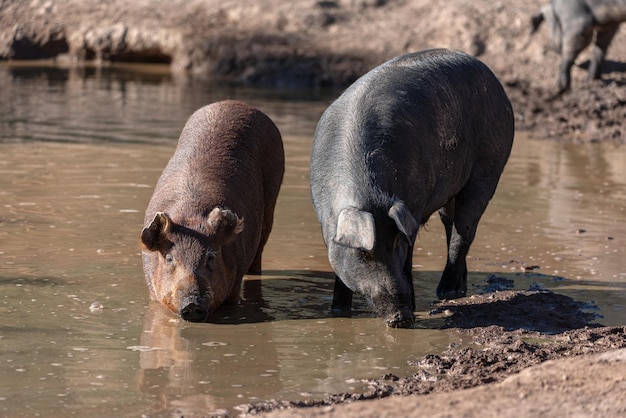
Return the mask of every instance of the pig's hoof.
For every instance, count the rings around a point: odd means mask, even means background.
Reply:
[[[331,315],[335,317],[341,317],[350,318],[351,316],[351,308],[337,308],[333,307],[331,310]]]
[[[436,294],[439,300],[448,300],[462,298],[466,296],[467,292],[466,290],[449,290],[437,289]]]
[[[198,305],[194,303],[190,303],[181,309],[180,314],[181,318],[187,321],[194,322],[204,322],[208,316],[208,311],[204,306]]]
[[[414,318],[413,312],[407,309],[408,310],[403,310],[396,313],[386,319],[385,321],[388,327],[393,328],[408,328],[412,327],[415,321],[415,316]]]

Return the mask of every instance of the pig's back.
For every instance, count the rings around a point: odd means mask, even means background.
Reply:
[[[182,211],[181,207],[185,207],[185,212],[207,215],[214,206],[225,206],[245,216],[248,207],[263,207],[264,189],[282,181],[282,170],[284,166],[284,154],[281,136],[273,122],[259,110],[241,102],[228,100],[211,104],[197,110],[188,120],[181,134],[175,151],[158,181],[148,212],[164,211],[169,206],[172,212]],[[146,220],[154,214],[146,212]]]
[[[359,79],[340,96],[324,113],[317,128],[312,151],[311,182],[314,204],[319,212],[325,212],[330,207],[316,202],[326,200],[330,190],[347,198],[333,199],[340,206],[345,204],[361,207],[361,203],[381,194],[373,192],[372,185],[389,195],[396,195],[415,202],[414,207],[426,203],[425,211],[431,211],[459,190],[478,160],[487,159],[493,161],[494,172],[502,169],[507,159],[512,143],[513,121],[511,105],[500,83],[488,67],[478,60],[463,53],[444,50],[429,50],[395,58],[377,67]],[[438,199],[430,200],[435,194]]]

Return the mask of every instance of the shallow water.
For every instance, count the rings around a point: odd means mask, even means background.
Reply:
[[[141,416],[201,415],[236,412],[235,405],[272,398],[299,399],[335,392],[364,390],[366,378],[377,378],[385,374],[410,375],[413,369],[406,361],[444,350],[451,341],[439,320],[426,317],[445,258],[444,230],[436,218],[421,232],[413,260],[419,321],[414,330],[390,330],[377,318],[371,318],[360,298],[353,319],[329,317],[332,277],[308,190],[308,156],[312,134],[319,116],[336,92],[285,92],[237,89],[174,79],[166,73],[143,68],[69,70],[35,67],[20,68],[0,66],[0,89],[4,92],[0,117],[0,416]],[[246,278],[242,306],[222,310],[211,324],[183,323],[149,300],[142,273],[138,239],[144,211],[156,181],[173,150],[184,121],[197,107],[224,98],[238,98],[260,107],[277,123],[285,143],[287,171],[277,208],[275,226],[264,255],[264,275]],[[624,264],[626,185],[624,149],[610,145],[587,146],[532,140],[518,133],[514,150],[496,195],[482,221],[469,258],[470,293],[480,291],[491,274],[513,278],[517,289],[552,288],[597,307],[598,321],[609,326],[625,324],[626,268]]]

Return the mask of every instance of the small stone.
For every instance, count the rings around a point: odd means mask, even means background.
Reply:
[[[104,308],[103,304],[97,301],[95,301],[90,305],[89,310],[93,313],[101,313]]]

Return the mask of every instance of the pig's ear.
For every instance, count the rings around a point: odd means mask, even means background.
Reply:
[[[228,209],[224,209],[216,207],[208,214],[208,221],[217,233],[221,233],[224,239],[223,244],[226,245],[230,244],[238,234],[242,232],[244,227],[244,222],[243,218],[239,218],[235,213]]]
[[[149,226],[142,229],[141,236],[141,241],[149,250],[153,251],[157,250],[159,246],[165,237],[165,236],[171,229],[172,222],[170,217],[165,212],[157,212],[154,217]]]
[[[363,249],[370,252],[374,247],[375,243],[375,225],[373,215],[368,212],[359,210],[355,208],[346,208],[341,211],[338,217],[336,234],[334,240],[339,244],[353,248]]]
[[[396,201],[390,209],[388,213],[390,218],[394,220],[400,232],[404,235],[413,243],[416,239],[419,226],[417,222],[403,201]]]

